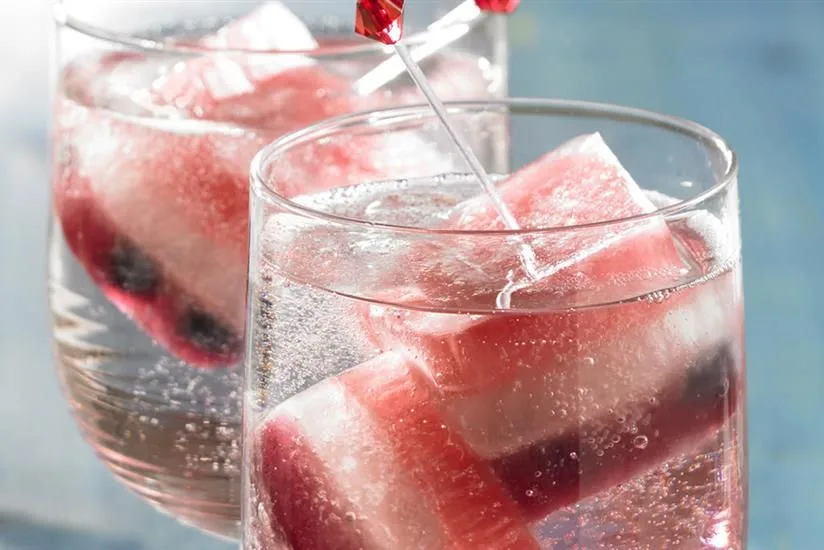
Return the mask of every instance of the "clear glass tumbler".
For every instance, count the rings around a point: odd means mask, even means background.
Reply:
[[[427,106],[408,106],[337,118],[284,137],[265,148],[253,162],[250,272],[244,412],[244,549],[265,550],[287,548],[519,548],[585,549],[744,548],[746,515],[745,370],[736,156],[720,137],[695,123],[619,106],[533,99],[451,103],[453,122],[479,146],[506,133],[511,144],[511,175],[497,173],[497,191],[521,227],[507,231],[491,203],[457,157]],[[357,148],[366,155],[385,155],[387,147],[419,162],[401,167],[388,178],[353,174],[344,188],[294,195],[290,191],[300,184],[302,159],[320,144]],[[482,155],[488,169],[496,170],[490,156]]]
[[[354,111],[419,101],[419,93],[387,49],[353,34],[354,0],[262,2],[240,1],[152,1],[95,2],[68,0],[56,3],[53,126],[53,212],[49,269],[50,299],[58,371],[81,432],[109,468],[135,492],[181,520],[218,534],[236,538],[240,519],[240,393],[248,245],[248,172],[253,155],[263,146],[279,136],[325,118]],[[491,98],[506,95],[506,48],[505,19],[480,14],[473,3],[441,0],[418,4],[407,19],[410,46],[441,95],[456,98]],[[395,167],[361,162],[357,151],[326,147],[305,158],[306,176],[294,194],[332,185],[339,171],[377,174]]]

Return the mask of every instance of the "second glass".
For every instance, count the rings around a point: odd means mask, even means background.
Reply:
[[[247,264],[248,168],[253,155],[273,138],[328,117],[375,107],[418,101],[419,95],[387,49],[352,36],[354,0],[265,2],[219,1],[118,2],[113,10],[89,8],[87,1],[56,2],[57,86],[53,117],[54,207],[49,264],[50,298],[59,375],[82,433],[105,463],[129,487],[164,511],[210,532],[235,538],[239,521],[240,417],[239,398]],[[421,3],[406,22],[412,52],[440,44],[421,63],[438,92],[445,98],[497,97],[506,94],[506,40],[504,19],[481,15],[471,5],[456,13],[457,0]],[[359,150],[320,146],[302,159],[299,194],[333,185],[340,173],[380,174],[416,159],[392,155],[376,163],[363,160]],[[451,12],[437,32],[424,29]]]

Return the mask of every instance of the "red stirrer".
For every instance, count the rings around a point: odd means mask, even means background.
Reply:
[[[404,0],[357,0],[357,7],[355,23],[355,31],[359,34],[387,45],[396,45],[400,40],[403,33],[403,18]],[[480,10],[504,14],[512,13],[520,5],[520,0],[474,0],[475,3]],[[463,3],[470,3],[472,0],[467,0]]]
[[[512,13],[519,5],[521,0],[475,0],[476,5],[483,11],[488,11],[507,14]]]

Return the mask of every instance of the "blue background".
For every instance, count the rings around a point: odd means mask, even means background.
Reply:
[[[822,276],[824,224],[824,1],[647,1],[526,0],[511,22],[511,88],[514,95],[536,95],[626,103],[694,119],[716,130],[730,141],[740,154],[748,340],[751,497],[750,548],[754,550],[821,549],[824,538],[824,354],[824,304],[818,288]],[[46,1],[27,1],[0,6],[0,33],[9,39],[0,49],[0,61],[6,72],[0,98],[0,364],[0,550],[189,550],[223,550],[233,547],[185,528],[149,508],[114,481],[81,441],[67,413],[52,370],[45,311],[45,229],[47,213],[45,134],[48,83]]]

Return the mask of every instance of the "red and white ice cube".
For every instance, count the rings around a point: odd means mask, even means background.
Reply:
[[[434,388],[408,358],[391,352],[317,385],[277,408],[266,418],[255,440],[255,474],[265,515],[270,517],[272,530],[285,538],[291,548],[302,549],[478,548],[524,550],[539,548],[515,504],[489,466],[461,441],[442,414]]]
[[[277,71],[245,73],[255,89],[250,92],[224,93],[233,86],[228,75],[208,69],[216,57],[207,55],[181,62],[169,78],[158,84],[150,106],[153,112],[182,112],[183,117],[132,118],[101,109],[91,109],[65,99],[58,103],[56,133],[58,166],[54,188],[56,207],[67,243],[94,280],[115,303],[166,348],[190,363],[205,366],[231,365],[238,357],[243,324],[248,230],[248,168],[255,153],[276,135],[354,108],[351,103],[334,95],[349,84],[304,62]],[[289,36],[304,40],[294,48],[309,46],[306,28],[298,20],[283,15],[282,6],[267,4],[251,15],[221,30],[215,38],[235,47],[285,47]],[[336,186],[341,173],[371,173],[368,155],[362,147],[319,145],[306,160],[305,177],[294,184],[305,190]],[[71,66],[65,76],[92,96],[74,98],[94,103],[120,62],[134,64],[134,56],[113,54],[91,65]],[[260,43],[262,27],[277,37],[279,25],[285,25],[276,45]],[[233,122],[234,127],[197,124],[197,115]],[[152,97],[150,89],[134,90],[133,98]],[[260,132],[241,127],[257,121]],[[89,74],[90,67],[100,67],[101,75]],[[87,78],[85,89],[76,79]]]
[[[659,459],[683,442],[719,424],[735,405],[735,361],[728,343],[735,328],[726,325],[734,294],[729,276],[683,291],[597,308],[563,309],[564,300],[590,305],[634,298],[648,291],[677,287],[688,268],[663,218],[652,216],[625,223],[530,235],[523,238],[535,254],[538,280],[530,280],[523,272],[515,248],[466,245],[453,251],[427,242],[411,252],[412,263],[400,262],[420,275],[415,283],[382,294],[382,300],[400,307],[368,305],[364,314],[365,333],[380,350],[400,350],[414,357],[445,398],[444,408],[468,445],[482,457],[499,465],[502,478],[532,514],[539,515],[583,496],[586,483],[591,491]],[[654,207],[597,134],[577,138],[509,177],[497,189],[523,228],[564,227],[651,214]],[[503,229],[490,200],[481,195],[459,206],[445,228],[468,230]],[[515,309],[487,315],[430,313],[421,310],[434,307],[488,309],[508,284]],[[644,450],[618,444],[612,438],[627,442],[631,429],[651,428]],[[690,405],[689,392],[704,394],[704,399]],[[544,483],[515,477],[545,475]],[[609,469],[610,462],[627,470],[619,475]],[[581,461],[590,463],[582,474]]]
[[[245,290],[246,233],[248,229],[248,209],[246,164],[257,147],[248,137],[201,133],[177,123],[149,127],[108,114],[67,105],[61,112],[59,163],[54,184],[55,205],[67,244],[95,282],[121,308],[161,344],[189,362],[206,365],[231,363],[238,355],[244,318],[243,300],[237,299]]]

